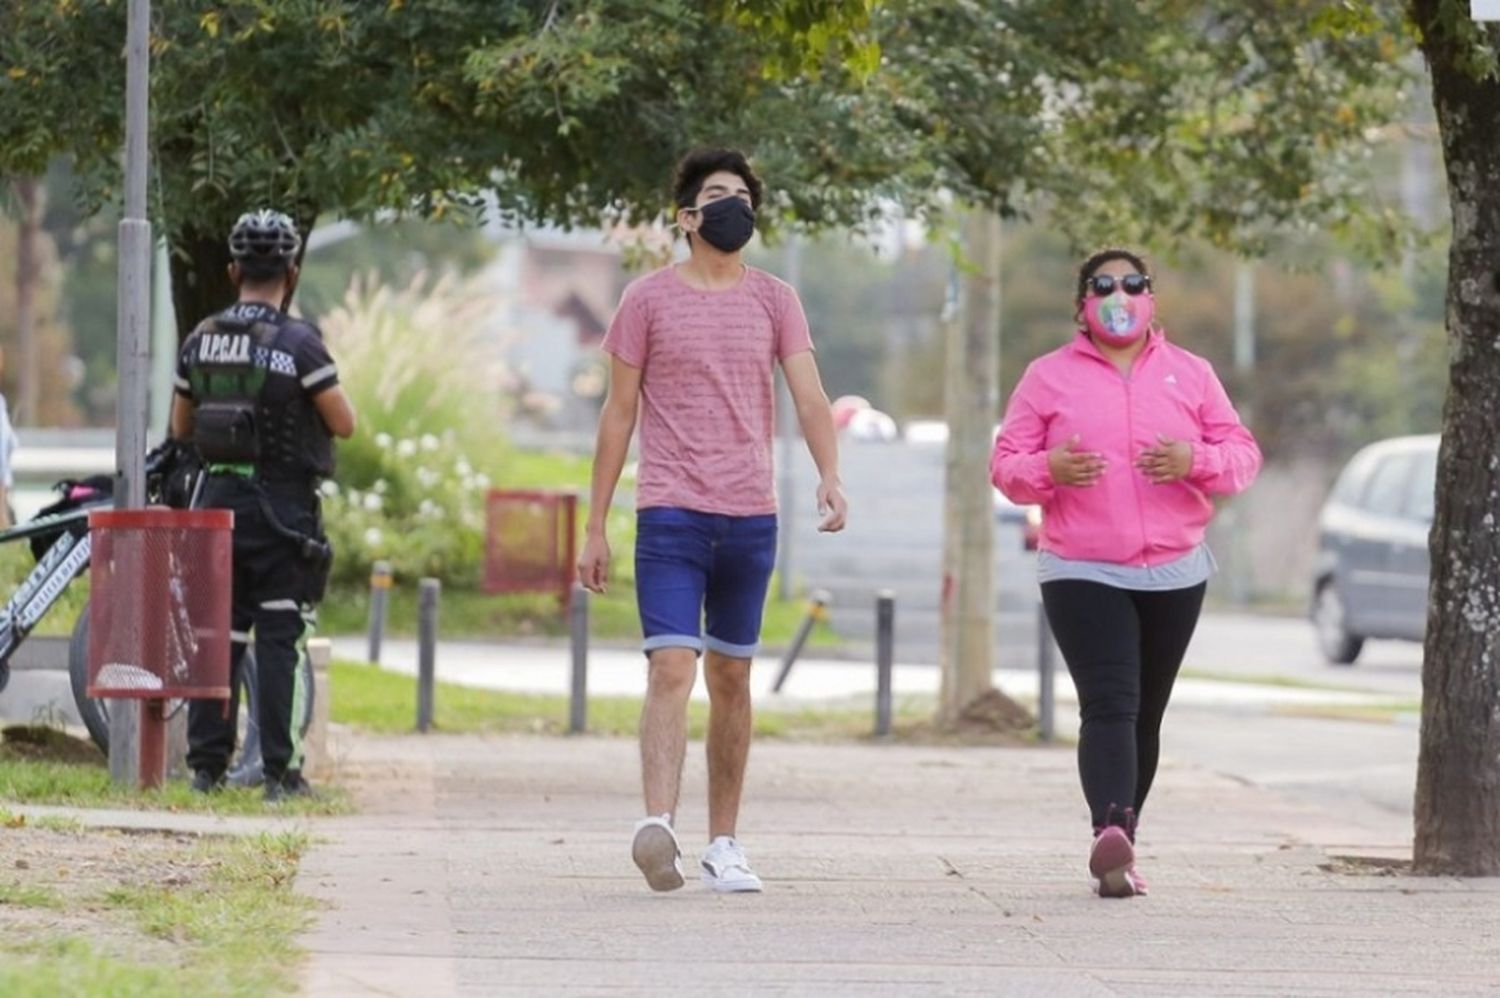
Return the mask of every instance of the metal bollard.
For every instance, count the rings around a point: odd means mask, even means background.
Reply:
[[[368,663],[377,666],[380,661],[382,639],[387,620],[389,595],[392,585],[392,568],[388,561],[377,561],[372,564],[368,634]]]
[[[1055,669],[1053,649],[1054,642],[1044,605],[1038,602],[1037,628],[1038,638],[1037,656],[1039,679],[1038,716],[1040,739],[1045,742],[1053,741],[1055,733],[1055,692],[1054,683]]]
[[[417,731],[426,733],[433,726],[434,700],[435,659],[438,617],[438,599],[440,591],[440,581],[433,578],[423,578],[419,584],[419,649],[417,707]]]
[[[831,600],[831,595],[827,590],[818,589],[811,594],[807,612],[791,644],[783,657],[777,677],[771,691],[779,694],[787,679],[792,667],[807,641],[814,626],[819,622],[827,619],[827,607]]]
[[[890,735],[892,719],[892,682],[894,647],[894,628],[895,596],[891,590],[881,590],[876,597],[876,651],[877,681],[875,731],[877,738]]]
[[[311,723],[303,741],[304,753],[303,772],[315,780],[326,779],[334,774],[328,736],[331,690],[329,673],[332,657],[332,642],[326,638],[312,638],[306,644],[313,675],[313,709]]]
[[[569,612],[572,660],[569,731],[576,734],[586,731],[587,707],[587,670],[589,627],[589,591],[577,585],[573,591]]]

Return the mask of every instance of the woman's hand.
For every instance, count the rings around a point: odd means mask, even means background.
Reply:
[[[1101,453],[1079,450],[1080,437],[1075,434],[1065,443],[1048,451],[1048,465],[1053,480],[1056,484],[1077,487],[1093,487],[1108,468]]]
[[[1157,445],[1145,448],[1136,460],[1135,465],[1155,484],[1165,484],[1182,480],[1191,472],[1193,454],[1191,446],[1187,441],[1175,440],[1159,433]]]

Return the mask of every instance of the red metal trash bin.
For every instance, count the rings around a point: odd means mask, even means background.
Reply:
[[[567,492],[491,489],[486,496],[486,549],[484,590],[490,593],[555,593],[565,611],[570,604],[575,571],[577,495]]]
[[[141,727],[141,784],[148,786],[160,783],[162,704],[170,698],[227,699],[230,693],[230,655],[233,512],[226,510],[147,509],[91,511],[91,568],[88,693],[89,697],[148,700]]]

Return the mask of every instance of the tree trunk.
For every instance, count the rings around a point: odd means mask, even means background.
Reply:
[[[1432,77],[1434,101],[1445,156],[1452,220],[1447,299],[1450,375],[1439,458],[1435,517],[1430,537],[1431,579],[1423,671],[1424,690],[1415,814],[1414,868],[1426,874],[1500,875],[1500,525],[1500,311],[1500,81],[1475,79],[1464,67],[1474,59],[1470,43],[1454,35],[1465,6],[1438,0],[1414,0],[1411,8]],[[1500,47],[1500,26],[1479,27],[1492,47]]]
[[[975,210],[965,219],[964,244],[967,259],[963,282],[961,315],[948,323],[945,368],[945,395],[949,432],[946,457],[944,560],[942,603],[942,676],[939,720],[944,726],[955,727],[966,709],[991,691],[994,644],[993,528],[994,508],[988,470],[998,406],[1000,220],[987,211]]]
[[[13,186],[21,212],[17,246],[16,275],[17,286],[16,311],[18,358],[17,384],[18,389],[14,414],[16,422],[23,425],[34,425],[38,422],[41,402],[37,304],[41,280],[41,225],[45,206],[46,188],[38,178],[27,177],[14,180]]]
[[[228,267],[232,261],[227,244],[228,231],[209,233],[187,228],[170,249],[171,290],[180,343],[206,317],[229,306],[237,299],[237,293],[228,275]]]

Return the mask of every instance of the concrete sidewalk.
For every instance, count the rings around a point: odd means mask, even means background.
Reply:
[[[1111,902],[1091,896],[1084,868],[1089,837],[1071,751],[1065,749],[928,748],[893,745],[758,743],[753,750],[741,835],[768,890],[760,896],[715,896],[695,884],[668,896],[650,893],[629,861],[630,828],[639,811],[636,745],[630,740],[511,737],[365,738],[341,734],[342,773],[364,804],[362,814],[315,823],[323,842],[305,858],[298,887],[323,904],[303,982],[313,995],[739,995],[1285,995],[1500,994],[1500,881],[1415,878],[1337,856],[1390,857],[1409,853],[1409,829],[1390,821],[1358,820],[1187,767],[1164,765],[1141,832],[1141,870],[1151,879],[1151,897]],[[706,836],[702,747],[691,745],[679,827],[690,871]]]

